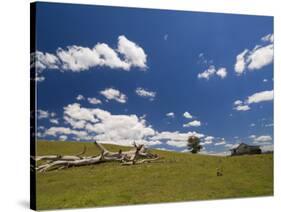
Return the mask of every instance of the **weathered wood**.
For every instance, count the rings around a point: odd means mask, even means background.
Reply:
[[[85,154],[86,150],[85,145],[82,152],[78,154],[74,155],[53,155],[37,156],[32,158],[38,162],[42,161],[46,162],[36,167],[36,171],[40,172],[44,172],[52,170],[58,170],[73,167],[89,165],[92,165],[104,162],[115,161],[119,161],[123,165],[131,165],[144,163],[148,163],[159,159],[158,155],[154,154],[148,152],[144,145],[136,145],[134,142],[134,149],[128,151],[124,151],[120,150],[117,152],[110,152],[103,146],[99,143],[95,141],[95,144],[101,153],[97,156],[86,156],[82,157],[81,155]]]

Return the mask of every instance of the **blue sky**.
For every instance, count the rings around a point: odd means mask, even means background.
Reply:
[[[37,84],[38,138],[49,140],[73,140],[86,141],[97,140],[101,142],[128,145],[135,141],[144,143],[152,148],[159,148],[180,151],[185,151],[185,143],[189,135],[196,135],[200,137],[204,147],[203,153],[222,154],[234,145],[242,142],[260,145],[266,150],[273,148],[273,17],[191,12],[139,9],[65,4],[38,3],[36,22],[36,54]]]

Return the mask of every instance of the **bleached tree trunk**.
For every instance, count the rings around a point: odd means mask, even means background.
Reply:
[[[144,145],[136,145],[134,142],[134,149],[123,152],[121,149],[117,152],[112,152],[108,151],[105,147],[100,144],[96,142],[94,143],[101,152],[98,156],[87,156],[81,157],[86,151],[86,147],[84,147],[84,150],[80,153],[76,155],[53,155],[37,156],[33,158],[37,162],[42,161],[46,162],[36,167],[37,172],[43,172],[51,170],[68,168],[73,167],[98,164],[98,163],[112,161],[119,161],[123,165],[131,165],[151,162],[159,159],[158,154],[153,154],[148,152]]]

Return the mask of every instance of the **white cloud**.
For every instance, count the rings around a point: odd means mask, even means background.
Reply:
[[[216,74],[223,79],[224,78],[227,76],[227,72],[226,68],[221,68],[217,70]]]
[[[127,99],[126,95],[120,92],[119,90],[111,88],[108,88],[104,90],[99,93],[102,94],[106,99],[111,100],[115,100],[120,103],[126,103]]]
[[[183,125],[183,127],[197,127],[201,126],[201,122],[197,120],[193,120],[195,121],[192,121],[188,123]]]
[[[254,70],[258,70],[272,63],[273,62],[274,54],[273,39],[274,41],[273,34],[269,34],[261,38],[261,39],[264,43],[260,45],[256,45],[250,52],[247,48],[244,51],[237,55],[236,59],[236,63],[234,67],[235,68],[235,72],[239,75],[240,75],[247,70],[246,69],[253,71]]]
[[[221,141],[214,144],[215,146],[224,145],[226,144],[225,140],[223,138]]]
[[[204,140],[206,141],[203,143],[207,144],[211,144],[213,142],[214,138],[213,136],[207,136],[207,138],[206,136]]]
[[[164,38],[165,41],[168,40],[168,34],[166,34],[165,33]]]
[[[174,118],[175,116],[174,112],[170,112],[165,115],[168,117]]]
[[[261,135],[263,136],[256,137],[254,138],[254,142],[267,142],[272,141],[272,137],[269,135]]]
[[[246,111],[250,110],[250,107],[247,105],[239,105],[233,108],[236,110],[239,111]]]
[[[35,67],[37,71],[41,71],[44,69],[58,69],[60,63],[58,58],[56,55],[48,53],[44,53],[40,51],[37,51],[31,54],[31,58],[32,62],[31,67],[35,66]]]
[[[68,136],[64,135],[60,135],[62,136],[59,136],[59,140],[63,141],[67,140]]]
[[[267,79],[263,79],[263,82],[268,82],[268,80]]]
[[[274,41],[274,35],[273,34],[269,34],[265,36],[260,39],[265,42],[269,42],[273,43]]]
[[[240,100],[236,100],[234,103],[234,105],[241,105],[243,102]]]
[[[45,119],[46,118],[47,119],[52,117],[52,118],[56,116],[57,115],[53,112],[49,112],[44,110],[38,109],[37,112],[38,117],[36,118],[41,119]]]
[[[165,151],[175,151],[167,148],[161,147],[157,147],[154,149]]]
[[[167,144],[171,146],[179,147],[180,148],[188,146],[187,145],[187,141],[178,141],[171,140],[167,141]]]
[[[65,127],[52,127],[48,129],[47,129],[44,134],[47,135],[51,136],[64,135],[74,135],[80,138],[84,138],[87,137],[87,133],[85,131],[81,131],[75,130]]]
[[[186,111],[186,112],[183,113],[183,116],[188,119],[192,119],[193,118],[191,114],[190,113]]]
[[[198,77],[199,79],[203,78],[209,80],[209,78],[215,74],[216,70],[214,66],[209,66],[209,68],[201,73],[198,74]]]
[[[145,88],[138,87],[135,91],[137,95],[142,97],[149,98],[151,99],[149,100],[154,100],[155,96],[156,96],[156,92],[151,91],[147,90],[143,89]]]
[[[98,99],[93,97],[94,98],[89,98],[91,97],[87,98],[88,102],[95,105],[98,104],[102,104],[101,100]]]
[[[260,47],[252,51],[250,55],[248,56],[247,61],[249,62],[248,69],[251,70],[256,70],[260,69],[265,66],[271,64],[273,61],[274,53],[273,44],[268,45],[263,47]]]
[[[135,115],[113,115],[109,112],[101,109],[96,108],[94,109],[81,107],[79,104],[75,103],[64,108],[65,119],[72,127],[81,129],[86,130],[88,136],[103,143],[110,143],[120,145],[131,145],[135,141],[138,143],[143,143],[147,145],[153,145],[160,144],[160,141],[155,141],[159,139],[154,139],[152,143],[148,138],[155,135],[155,131],[152,127],[147,125],[144,117],[140,118]]]
[[[42,119],[47,118],[49,117],[49,113],[50,112],[46,111],[39,109],[38,111],[37,109],[38,115],[38,119]]]
[[[150,138],[152,140],[166,140],[183,141],[187,141],[190,136],[195,136],[199,138],[205,137],[204,136],[204,134],[199,133],[195,132],[181,133],[177,131],[172,132],[168,131],[165,131],[158,133],[157,131],[156,135]]]
[[[268,101],[273,101],[274,95],[273,90],[268,90],[270,91],[263,91],[255,93],[247,98],[247,99],[244,104],[244,105],[242,104],[243,102],[239,100],[235,101],[234,104],[235,105],[237,105],[233,108],[238,111],[246,111],[251,109],[249,105],[251,104],[263,102]]]
[[[249,138],[251,139],[255,139],[256,137],[256,135],[252,134],[254,135],[250,135]]]
[[[129,64],[129,67],[132,66],[143,68],[145,71],[145,68],[147,68],[146,64],[146,60],[147,56],[142,48],[140,47],[135,43],[129,40],[123,35],[122,35],[118,37],[118,52],[122,54],[124,56],[125,60],[126,63]]]
[[[248,52],[250,50],[246,49],[244,51],[237,55],[236,59],[236,63],[234,68],[236,73],[239,75],[243,73],[245,71],[246,65],[245,56]]]
[[[270,91],[266,91],[258,92],[250,96],[249,96],[247,100],[248,104],[257,103],[263,102],[266,101],[272,101],[274,96],[273,94],[273,90],[268,90]]]
[[[43,69],[56,69],[62,71],[66,71],[79,72],[89,70],[98,66],[102,67],[105,66],[114,69],[119,69],[123,70],[128,71],[133,67],[137,67],[142,70],[146,70],[147,66],[146,64],[147,60],[147,56],[142,48],[132,41],[128,40],[124,35],[120,35],[118,39],[117,49],[111,48],[108,44],[104,43],[98,43],[93,47],[84,47],[76,45],[68,46],[64,49],[62,48],[58,48],[55,54],[40,52],[42,51],[37,51],[31,54],[31,58],[32,62],[31,67],[35,66],[37,71],[36,76],[36,80],[43,81],[45,78],[41,76]]]
[[[201,73],[198,74],[198,78],[200,79],[203,78],[207,80],[211,79],[209,78],[211,77],[215,75],[215,74],[221,78],[222,79],[226,77],[227,75],[227,69],[223,67],[220,68],[216,70],[215,66],[214,65],[210,65],[209,68]]]
[[[74,45],[72,46],[68,46],[66,50],[61,48],[56,51],[57,56],[62,62],[61,69],[75,72],[79,72],[84,71],[97,66],[106,66],[113,69],[116,68],[122,69],[128,71],[130,68],[130,64],[126,63],[126,62],[121,60],[118,55],[116,51],[108,46],[107,44],[103,43],[97,43],[94,48],[83,47]]]
[[[79,100],[84,100],[85,98],[83,95],[79,94],[76,98],[76,100],[81,101]]]
[[[224,146],[227,148],[231,149],[235,147],[233,146],[236,146],[236,144],[225,144]]]
[[[53,124],[57,124],[55,125],[59,124],[59,123],[58,119],[52,118],[54,119],[50,119],[50,122]]]

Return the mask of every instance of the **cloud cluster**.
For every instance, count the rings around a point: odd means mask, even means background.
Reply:
[[[234,66],[235,71],[239,76],[247,70],[254,71],[254,70],[258,70],[272,63],[273,62],[274,52],[274,48],[273,43],[274,41],[273,34],[269,34],[261,38],[262,43],[259,45],[257,45],[251,50],[246,49],[242,52],[238,54],[236,58],[236,62]]]
[[[263,135],[256,137],[258,136],[252,135],[253,136],[249,137],[253,139],[253,143],[259,143],[268,142],[272,141],[272,137],[269,135]]]
[[[94,105],[98,104],[102,104],[102,101],[94,97],[92,98],[88,97],[90,98],[87,98],[87,99],[90,104],[94,104]]]
[[[236,100],[234,103],[234,109],[238,111],[246,111],[251,109],[249,105],[264,102],[269,101],[273,101],[274,95],[274,94],[273,90],[267,90],[269,91],[264,91],[258,92],[253,94],[248,97],[247,98],[244,102],[240,100]]]
[[[167,140],[180,141],[184,141],[186,142],[189,137],[192,136],[198,136],[196,137],[200,138],[204,137],[204,134],[198,133],[194,131],[193,132],[181,133],[177,131],[172,132],[168,131],[164,131],[162,132],[158,132],[154,135],[156,136],[151,137],[151,140]]]
[[[223,67],[220,68],[216,70],[215,66],[211,65],[210,64],[209,68],[202,72],[197,75],[198,78],[200,79],[205,78],[203,79],[209,80],[211,76],[212,77],[216,75],[215,74],[221,78],[222,79],[224,79],[227,75],[227,69]]]
[[[56,117],[56,113],[47,111],[40,109],[38,109],[37,112],[37,119],[39,120],[43,119],[47,119],[51,122],[49,123],[55,124],[59,124],[59,122],[57,118],[54,117]]]
[[[68,46],[66,49],[60,48],[57,49],[55,54],[40,52],[42,51],[37,51],[31,55],[33,59],[32,67],[35,66],[38,73],[40,73],[46,69],[56,69],[62,71],[67,71],[78,72],[85,71],[98,66],[103,67],[108,67],[114,69],[119,69],[127,71],[134,67],[138,67],[142,70],[147,70],[147,56],[145,52],[139,45],[134,42],[129,40],[124,35],[120,35],[118,38],[117,50],[112,48],[106,43],[98,43],[92,48],[88,47],[84,47],[76,45]]]
[[[137,95],[145,98],[149,98],[152,102],[153,101],[156,95],[156,92],[147,90],[143,88],[139,87],[135,90],[135,91]]]
[[[127,99],[127,96],[119,91],[119,90],[112,88],[107,88],[107,89],[100,91],[100,94],[104,96],[107,100],[114,100],[120,103],[126,103]]]
[[[225,145],[226,143],[225,139],[223,139],[220,141],[215,143],[214,145],[216,146]]]
[[[193,121],[187,123],[182,126],[184,127],[197,127],[201,126],[201,122],[197,120],[193,120]]]
[[[92,109],[83,107],[78,103],[74,103],[64,107],[64,118],[67,124],[71,125],[71,128],[51,128],[46,131],[47,135],[51,135],[55,136],[59,134],[74,135],[79,139],[86,140],[97,140],[104,143],[109,143],[121,145],[131,145],[133,141],[140,143],[144,143],[148,145],[153,145],[160,144],[158,140],[148,141],[148,137],[154,136],[155,132],[153,128],[147,124],[143,117],[139,117],[135,115],[114,115],[107,111],[97,108]]]

